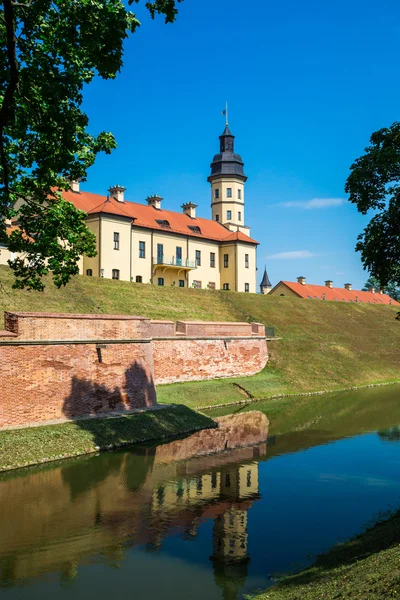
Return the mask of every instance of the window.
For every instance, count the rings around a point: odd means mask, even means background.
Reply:
[[[214,197],[215,199],[219,199],[220,195],[219,194],[219,190],[217,187],[214,191]]]
[[[201,234],[201,230],[200,227],[196,226],[188,226],[189,229],[194,233]]]
[[[241,199],[242,195],[241,194],[241,189],[238,189],[238,199]]]
[[[229,266],[229,256],[228,254],[224,254],[224,268],[228,268]]]
[[[208,287],[210,289],[215,290],[216,287],[215,282],[209,282]]]
[[[210,254],[210,267],[215,268],[215,254],[216,253],[212,252]]]
[[[201,266],[201,252],[200,250],[196,250],[195,254],[196,258],[196,266]]]
[[[136,276],[136,283],[142,283],[142,276]]]
[[[216,222],[219,222],[219,214],[216,214],[215,217]]]
[[[171,229],[169,221],[165,220],[161,220],[156,219],[156,223],[162,227],[164,228]]]
[[[185,288],[185,281],[183,280],[179,280],[179,287],[183,288],[184,286]]]
[[[143,241],[139,241],[139,258],[145,258],[145,242]]]
[[[182,264],[182,247],[176,247],[176,265],[181,266]]]
[[[247,487],[251,487],[251,470],[248,470],[247,473]]]
[[[86,275],[88,276],[92,276],[93,275],[92,270],[93,269],[87,269],[86,271]]]
[[[241,221],[242,220],[241,213],[242,212],[238,211],[238,221]]]
[[[193,287],[197,289],[201,289],[202,285],[201,281],[195,280],[193,282]]]
[[[245,292],[249,292],[249,283],[245,283],[244,286],[245,289],[244,290]]]
[[[114,279],[118,280],[120,277],[120,271],[117,269],[113,269],[112,272],[112,279]]]
[[[119,237],[120,237],[118,232],[114,232],[114,248],[115,250],[119,250]]]
[[[245,268],[249,268],[249,254],[245,254]]]
[[[229,290],[229,285],[228,283],[224,283],[223,286],[223,290]]]
[[[227,210],[227,220],[231,220],[232,218],[232,212],[231,210]]]
[[[158,285],[160,286],[164,286],[164,278],[158,278]]]
[[[163,244],[157,244],[157,263],[159,264],[163,264]]]
[[[227,188],[226,193],[227,198],[232,198],[232,188]]]

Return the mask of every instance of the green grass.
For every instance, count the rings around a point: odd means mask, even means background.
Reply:
[[[83,420],[55,425],[6,431],[0,431],[0,470],[19,467],[51,460],[93,452],[99,448],[104,449],[111,446],[115,447],[181,435],[202,429],[214,427],[216,423],[209,418],[183,406],[176,406],[116,418]]]
[[[0,319],[4,310],[124,314],[135,314],[158,319],[257,321],[273,327],[282,340],[269,343],[270,366],[256,376],[229,380],[159,386],[158,393],[160,402],[187,404],[193,408],[238,401],[245,397],[235,384],[243,386],[249,395],[262,399],[278,394],[344,389],[354,386],[400,380],[400,322],[395,319],[397,311],[394,307],[321,301],[218,291],[162,287],[86,277],[75,277],[67,287],[58,291],[50,281],[44,293],[12,290],[12,273],[8,267],[0,267]]]
[[[337,546],[327,553],[319,556],[314,565],[300,573],[283,578],[278,586],[269,589],[260,595],[253,596],[253,600],[335,600],[345,599],[360,600],[386,600],[390,598],[398,598],[400,594],[400,511],[386,520],[382,521],[348,542]]]

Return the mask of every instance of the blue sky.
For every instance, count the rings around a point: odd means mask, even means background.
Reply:
[[[367,222],[346,199],[343,189],[352,161],[363,152],[372,132],[399,119],[399,70],[400,6],[393,0],[379,2],[294,0],[240,2],[236,0],[184,0],[176,23],[166,26],[161,18],[151,21],[141,5],[134,6],[143,26],[126,42],[124,68],[115,81],[96,80],[86,88],[84,106],[90,118],[90,132],[113,131],[119,147],[111,156],[100,155],[82,189],[103,194],[114,183],[125,185],[127,199],[141,203],[152,192],[164,196],[163,207],[178,211],[183,201],[197,202],[199,216],[210,217],[209,165],[218,148],[218,138],[225,125],[220,112],[228,99],[231,131],[236,135],[236,149],[243,157],[247,176],[245,221],[260,244],[258,252],[259,280],[266,263],[272,284],[304,274],[310,283],[320,284],[331,278],[338,287],[349,281],[359,289],[368,278],[354,249],[357,237]]]

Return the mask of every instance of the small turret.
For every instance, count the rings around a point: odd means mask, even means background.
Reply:
[[[265,267],[263,278],[260,285],[260,293],[265,295],[269,293],[272,289],[272,285],[270,281]]]

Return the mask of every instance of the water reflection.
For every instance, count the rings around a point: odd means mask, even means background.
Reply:
[[[149,552],[160,552],[167,537],[177,533],[187,541],[197,538],[200,524],[206,521],[213,521],[211,558],[217,584],[223,587],[223,598],[235,598],[246,577],[248,560],[247,527],[247,513],[259,498],[258,459],[266,454],[267,421],[263,414],[252,413],[246,416],[229,418],[228,427],[199,433],[185,439],[162,445],[61,463],[57,466],[39,468],[1,477],[0,482],[0,512],[2,516],[0,550],[0,586],[12,587],[49,573],[58,573],[60,583],[66,590],[78,575],[80,565],[97,562],[116,567],[122,563],[128,549],[139,545]],[[230,445],[245,446],[220,452],[221,448]],[[229,589],[225,589],[227,573],[232,577]],[[261,440],[265,442],[249,447],[245,444]]]

